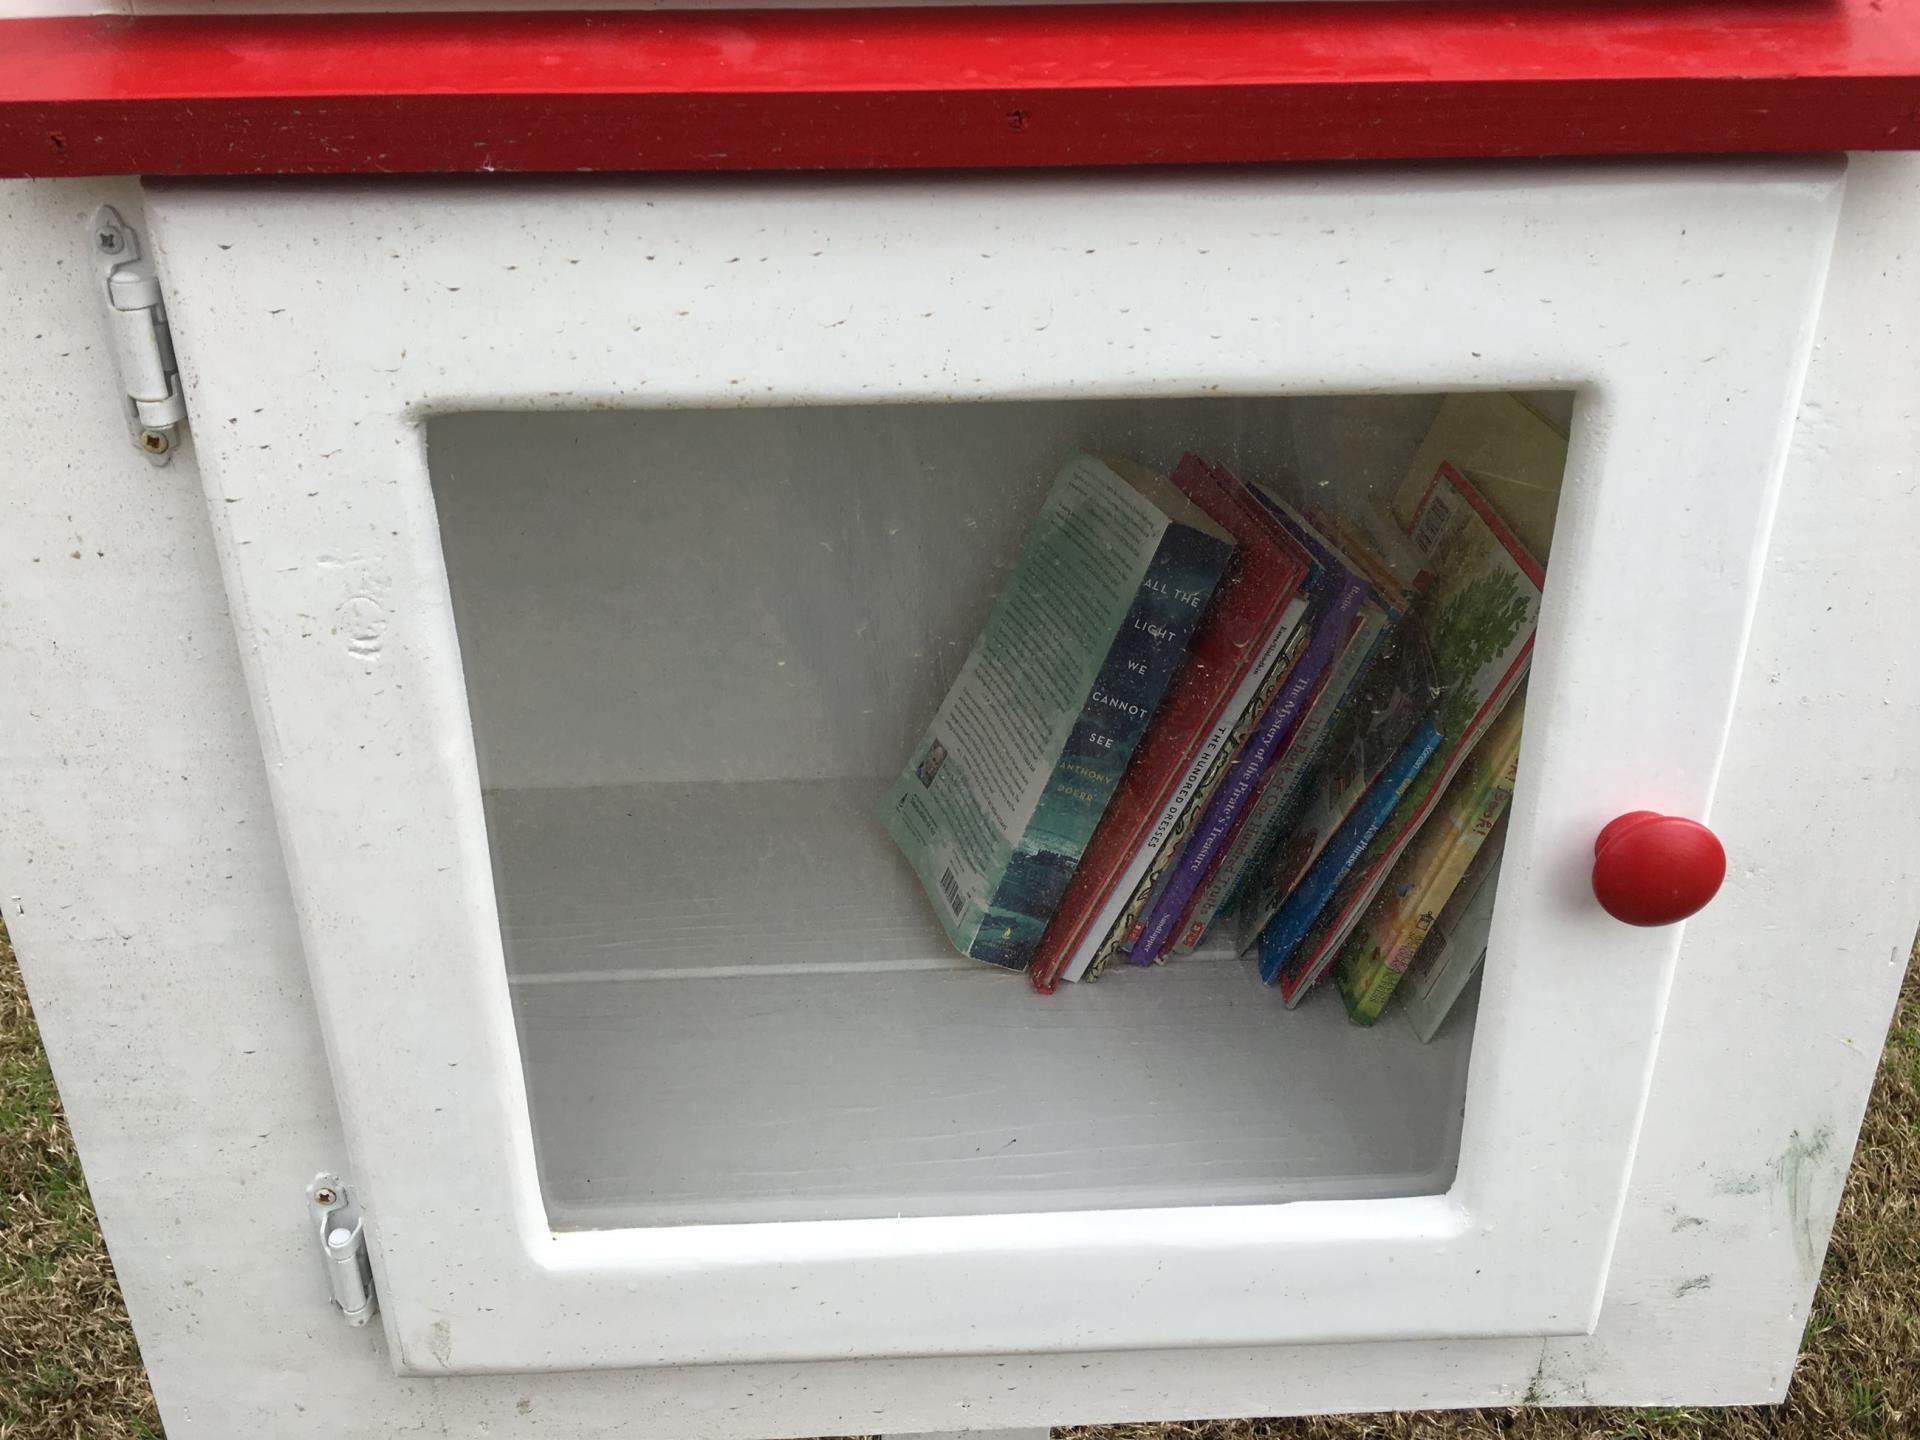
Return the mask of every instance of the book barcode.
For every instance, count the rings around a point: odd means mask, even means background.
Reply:
[[[951,868],[946,868],[940,878],[940,886],[956,918],[960,916],[964,907],[962,892]]]
[[[1423,555],[1432,550],[1441,535],[1453,521],[1456,509],[1449,496],[1444,493],[1433,494],[1417,519],[1411,538],[1414,545]]]

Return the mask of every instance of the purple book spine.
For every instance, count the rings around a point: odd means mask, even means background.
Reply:
[[[1368,593],[1365,583],[1348,575],[1340,580],[1326,609],[1315,621],[1313,634],[1289,681],[1273,701],[1235,760],[1158,897],[1140,935],[1128,953],[1135,964],[1151,964],[1165,950],[1190,901],[1208,873],[1214,859],[1261,776],[1302,713],[1303,706],[1351,628],[1352,617]]]

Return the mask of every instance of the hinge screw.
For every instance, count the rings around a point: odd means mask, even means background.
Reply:
[[[96,243],[100,251],[106,254],[114,254],[119,252],[123,245],[123,238],[117,230],[104,229],[97,232]]]
[[[337,1197],[332,1189],[323,1187],[315,1191],[313,1197],[315,1202],[322,1206],[332,1205]]]
[[[169,451],[171,443],[166,434],[152,430],[144,430],[139,434],[138,445],[146,452],[153,455],[163,455]]]

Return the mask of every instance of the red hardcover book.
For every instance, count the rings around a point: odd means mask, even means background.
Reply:
[[[1217,478],[1209,464],[1190,454],[1183,457],[1171,476],[1175,484],[1233,536],[1237,546],[1231,566],[1151,727],[1136,752],[1033,957],[1028,974],[1036,989],[1049,993],[1118,882],[1171,803],[1217,728],[1233,719],[1225,713],[1249,671],[1291,609],[1311,566],[1308,555],[1232,477]]]

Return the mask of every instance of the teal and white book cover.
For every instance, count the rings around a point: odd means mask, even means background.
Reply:
[[[1166,480],[1132,466],[1075,453],[1057,477],[1002,593],[938,713],[882,804],[887,829],[915,869],[953,945],[963,953],[1015,970],[1026,966],[1179,663],[1233,552],[1230,536]]]

